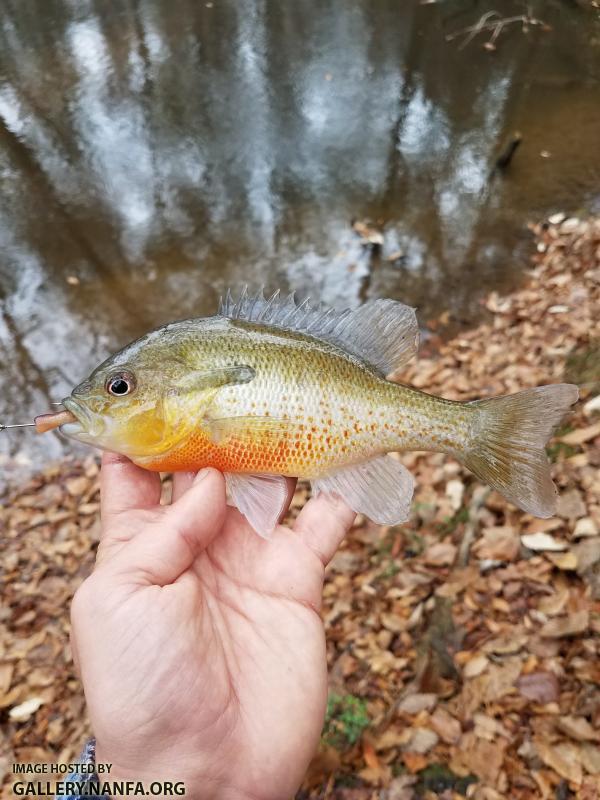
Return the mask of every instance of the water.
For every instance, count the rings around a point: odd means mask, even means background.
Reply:
[[[342,306],[354,306],[367,297],[390,296],[417,306],[423,321],[448,309],[454,324],[470,324],[477,315],[482,291],[515,285],[527,264],[531,246],[525,222],[556,211],[600,211],[600,26],[597,13],[560,0],[529,4],[553,30],[512,26],[500,36],[495,53],[484,50],[481,37],[461,49],[464,37],[448,42],[445,35],[473,24],[492,6],[485,2],[443,2],[427,5],[401,0],[329,0],[325,2],[258,0],[4,0],[0,22],[0,421],[25,421],[61,397],[107,354],[154,326],[176,318],[212,313],[224,288],[244,284],[298,290]],[[73,450],[53,434],[4,433],[0,443],[3,476]],[[516,129],[524,138],[507,173],[489,178],[496,156]],[[364,247],[350,222],[368,219],[384,233],[382,254]],[[503,14],[523,13],[525,4],[504,2]]]

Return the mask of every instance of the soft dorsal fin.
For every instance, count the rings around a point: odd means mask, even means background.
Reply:
[[[384,299],[372,300],[354,310],[347,309],[339,311],[321,304],[312,308],[308,299],[297,305],[293,293],[282,299],[278,291],[266,300],[261,292],[249,297],[245,289],[238,300],[234,300],[230,292],[221,300],[218,313],[223,317],[261,323],[287,330],[302,332],[336,345],[374,367],[384,375],[388,375],[403,365],[416,353],[418,345],[418,326],[414,309],[396,301]]]

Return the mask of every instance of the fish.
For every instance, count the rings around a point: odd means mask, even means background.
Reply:
[[[287,502],[286,476],[310,480],[313,494],[340,496],[353,510],[380,524],[402,524],[409,516],[415,481],[396,454],[411,450],[443,452],[457,459],[479,478],[527,513],[544,518],[555,514],[557,495],[545,450],[546,441],[578,396],[578,388],[570,383],[538,386],[507,396],[459,402],[431,395],[388,378],[417,354],[419,331],[415,309],[391,299],[373,299],[355,309],[340,310],[275,294],[268,298],[243,292],[236,300],[228,291],[215,316],[173,322],[148,333],[105,360],[61,402],[64,410],[38,418],[44,431],[57,426],[66,437],[124,455],[145,469],[164,472],[193,471],[212,466],[224,473],[231,503],[238,508],[258,534],[268,538],[278,522]]]

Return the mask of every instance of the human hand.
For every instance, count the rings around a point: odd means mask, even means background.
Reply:
[[[102,533],[95,570],[76,592],[72,609],[72,643],[75,662],[80,670],[96,742],[97,763],[112,762],[110,780],[185,781],[187,797],[217,800],[285,800],[293,796],[317,747],[325,713],[327,686],[325,640],[320,611],[324,570],[354,519],[354,513],[341,501],[321,495],[308,501],[291,528],[279,525],[268,542],[258,536],[236,509],[226,507],[224,477],[215,470],[175,474],[172,505],[160,505],[161,486],[159,475],[141,469],[123,457],[105,453],[101,476]],[[295,481],[289,480],[290,501]]]

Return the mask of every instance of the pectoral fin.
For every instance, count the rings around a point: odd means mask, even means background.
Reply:
[[[340,470],[330,476],[312,481],[312,488],[315,496],[322,492],[339,496],[356,512],[363,513],[373,521],[379,524],[398,524],[408,519],[414,484],[412,475],[400,462],[388,456],[382,456],[360,464]]]
[[[194,370],[185,374],[183,378],[177,382],[173,389],[177,393],[185,393],[195,391],[205,391],[213,389],[217,389],[224,386],[248,383],[255,377],[255,371],[252,366],[244,365],[233,365],[209,370]]]
[[[268,539],[271,535],[286,507],[287,495],[287,486],[285,478],[279,475],[226,473],[225,476],[227,488],[233,505],[243,514],[254,529],[261,537]]]

